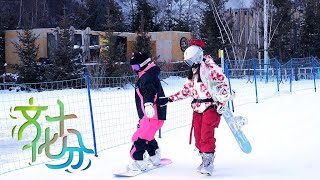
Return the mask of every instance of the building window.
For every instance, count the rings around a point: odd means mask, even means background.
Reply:
[[[90,35],[90,46],[97,45],[99,45],[99,36],[97,35]]]
[[[82,42],[82,35],[80,34],[74,34],[74,45],[76,45],[80,47],[83,45]]]
[[[53,54],[56,48],[56,38],[54,34],[52,33],[47,33],[47,55],[49,59]]]

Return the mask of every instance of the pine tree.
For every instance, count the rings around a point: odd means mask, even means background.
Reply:
[[[100,31],[104,30],[104,29],[103,25],[105,21],[106,11],[107,4],[106,0],[97,0],[97,6],[95,12],[96,10],[96,17],[94,22],[95,22],[94,26],[93,27],[94,30],[98,30]]]
[[[222,42],[221,37],[218,26],[214,18],[213,17],[214,14],[213,9],[211,6],[211,3],[208,3],[204,12],[203,11],[202,23],[200,27],[200,34],[201,38],[205,43],[206,45],[204,49],[205,54],[208,54],[214,57],[218,57],[217,56],[218,49],[223,49],[223,45]]]
[[[95,20],[97,16],[98,11],[97,6],[98,8],[97,0],[85,0],[85,5],[86,9],[87,17],[85,17],[83,21],[79,26],[83,28],[84,30],[86,27],[90,27],[92,29],[96,30],[95,27]]]
[[[143,52],[149,55],[150,56],[152,56],[151,51],[150,38],[151,40],[150,34],[149,36],[147,32],[139,32],[137,35],[136,40],[134,45],[135,51],[142,52]]]
[[[144,28],[145,26],[145,20],[143,15],[141,13],[140,18],[140,23],[139,30],[137,34],[136,40],[134,44],[134,51],[141,52],[143,52],[149,55],[150,56],[152,56],[151,51],[151,46],[150,39],[151,41],[151,36],[148,35],[148,31],[147,33]]]
[[[118,22],[122,19],[122,14],[119,10],[118,6],[116,2],[112,0],[107,0],[106,15],[105,25],[106,29],[105,34],[102,38],[104,43],[104,49],[101,54],[100,57],[98,64],[99,64],[98,69],[90,70],[96,72],[91,72],[91,74],[94,74],[98,76],[116,76],[115,72],[119,69],[118,67],[121,62],[125,62],[126,60],[125,48],[125,44],[119,42],[119,38],[115,32],[115,30],[120,29],[122,28],[118,26],[122,23]]]
[[[316,22],[316,16],[315,11],[316,13],[315,6],[315,0],[310,0],[306,5],[305,13],[304,18],[302,25],[301,41],[300,46],[302,53],[305,57],[313,55],[315,52],[314,47],[316,36],[315,38]]]
[[[56,30],[58,35],[57,38],[57,43],[52,60],[53,63],[49,66],[49,70],[46,75],[49,80],[51,81],[55,81],[66,80],[75,79],[81,77],[83,74],[83,68],[81,64],[76,57],[76,55],[73,48],[73,42],[71,38],[71,32],[69,29],[63,28],[64,29],[59,30],[61,29]]]
[[[22,33],[18,32],[19,43],[13,43],[14,47],[16,48],[16,52],[19,56],[20,62],[18,66],[18,82],[23,83],[32,83],[45,81],[45,77],[43,75],[45,70],[44,69],[43,65],[37,59],[37,55],[39,47],[36,43],[38,36],[35,35],[31,29],[27,28],[25,28]]]
[[[73,32],[71,29],[67,29],[67,25],[69,24],[65,16],[64,17],[61,24],[62,28],[63,29],[57,28],[57,31],[56,29],[57,37],[56,48],[53,54],[53,56],[51,60],[52,64],[49,65],[48,69],[46,76],[50,81],[55,81],[75,79],[83,76],[84,70],[84,68],[79,60],[79,59],[76,58],[76,54],[73,48],[74,44],[72,37]]]
[[[88,9],[82,1],[67,1],[66,6],[68,10],[68,18],[73,26],[76,28],[74,29],[84,29],[90,26],[87,26],[88,20],[88,18],[91,14],[86,10]]]
[[[3,29],[2,31],[0,26],[0,75],[2,75],[5,71],[5,66],[4,68],[5,60],[5,39]]]
[[[111,19],[113,23],[114,29],[116,31],[122,31],[126,30],[124,26],[123,19],[123,15],[121,7],[115,0],[85,0],[87,12],[87,16],[81,25],[81,27],[90,27],[91,29],[96,30],[102,31],[106,30],[105,23],[106,17]],[[106,13],[108,13],[107,9],[111,9],[109,11],[109,15]]]
[[[189,19],[188,15],[181,15],[180,19],[173,19],[174,23],[173,21],[174,24],[172,28],[175,31],[179,31],[190,32],[191,30],[190,26],[189,25]]]
[[[147,0],[137,0],[136,3],[135,18],[132,26],[132,30],[135,32],[139,31],[139,30],[141,18],[142,16],[144,20],[144,30],[148,32],[150,32],[154,31],[155,25],[153,20],[155,13],[155,8],[150,5]]]
[[[114,0],[106,0],[106,7],[105,11],[106,13],[104,23],[105,21],[104,28],[105,29],[118,32],[120,32],[125,31],[126,27],[125,29],[123,22],[124,20],[122,10],[118,3]]]
[[[277,1],[273,1],[273,12],[271,28],[272,30],[271,35],[273,35],[272,39],[270,43],[270,49],[272,49],[274,53],[273,55],[277,57],[280,61],[283,61],[290,58],[292,56],[291,52],[287,50],[294,49],[293,44],[292,42],[291,44],[291,39],[293,35],[291,29],[291,27],[293,27],[292,15],[291,11],[292,7],[291,2],[290,0],[279,0]]]
[[[314,46],[315,48],[314,52],[315,51],[313,55],[317,57],[318,58],[320,58],[320,3],[318,0],[318,2],[315,6],[316,13],[315,14],[315,20],[316,18],[315,23],[315,42]]]
[[[62,7],[63,7],[67,4],[64,4],[68,1],[60,0],[47,0],[48,11],[48,15],[47,19],[48,21],[48,25],[52,27],[57,27],[57,26],[59,23],[64,14],[63,14],[64,12]]]
[[[16,11],[16,7],[14,6],[14,2],[4,2],[6,3],[2,3],[0,7],[0,29],[4,30],[15,29],[18,23],[17,20],[18,19]]]
[[[165,10],[164,11],[164,18],[162,23],[164,24],[162,25],[164,30],[167,31],[171,31],[173,26],[172,15],[172,3],[168,3],[166,6]]]

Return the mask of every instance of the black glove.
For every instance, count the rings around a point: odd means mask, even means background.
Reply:
[[[159,97],[156,103],[161,107],[166,106],[168,102],[172,102],[172,100],[168,97]]]

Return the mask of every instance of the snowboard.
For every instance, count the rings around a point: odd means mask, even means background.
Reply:
[[[225,107],[225,111],[223,114],[224,119],[225,119],[237,142],[243,152],[247,153],[247,154],[251,152],[252,148],[250,143],[241,129],[242,125],[246,124],[242,122],[248,121],[245,117],[241,116],[237,116],[235,117],[228,107]],[[205,63],[201,63],[200,74],[201,79],[208,87],[208,89],[212,97],[214,97],[218,94],[219,96],[220,92],[221,94],[219,86],[221,86],[221,84],[217,83],[209,78],[209,77],[213,78],[211,77],[211,73],[212,73]],[[221,68],[216,68],[215,70],[216,72],[221,74],[223,73]],[[232,97],[230,97],[229,101],[235,98],[235,92],[233,91]],[[215,62],[211,61],[213,62],[208,62],[209,64]]]
[[[241,116],[234,116],[230,109],[227,106],[223,115],[223,116],[225,120],[233,134],[238,144],[243,152],[248,154],[253,150],[249,141],[242,130],[241,129],[241,128],[245,123],[247,120],[245,117]]]
[[[133,177],[150,171],[170,164],[173,162],[170,159],[166,158],[162,158],[160,161],[160,165],[158,166],[153,166],[152,164],[148,164],[148,168],[144,171],[127,171],[129,170],[122,171],[115,173],[114,174],[115,177]]]

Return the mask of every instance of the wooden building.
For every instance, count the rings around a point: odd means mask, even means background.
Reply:
[[[181,39],[190,39],[191,37],[190,32],[168,31],[162,32],[150,32],[149,34],[151,38],[151,49],[152,57],[157,58],[158,61],[167,62],[175,61],[179,61],[183,59],[183,52],[181,46]],[[91,31],[89,27],[84,30],[78,30],[72,29],[74,33],[74,49],[80,49],[82,61],[83,64],[91,63],[95,63],[99,55],[100,51],[104,46],[103,38],[104,32],[100,31]],[[53,51],[55,46],[57,37],[56,32],[56,28],[42,28],[38,29],[33,29],[33,31],[38,38],[36,42],[39,46],[38,54],[38,58],[49,58]],[[23,30],[6,30],[5,33],[5,60],[8,65],[13,65],[19,63],[19,58],[15,48],[12,42],[19,42],[18,36],[18,32],[22,33]],[[134,44],[137,34],[133,33],[124,32],[118,33],[116,32],[117,37],[119,37],[119,41],[125,44],[125,51],[128,60],[130,58],[133,51]]]

